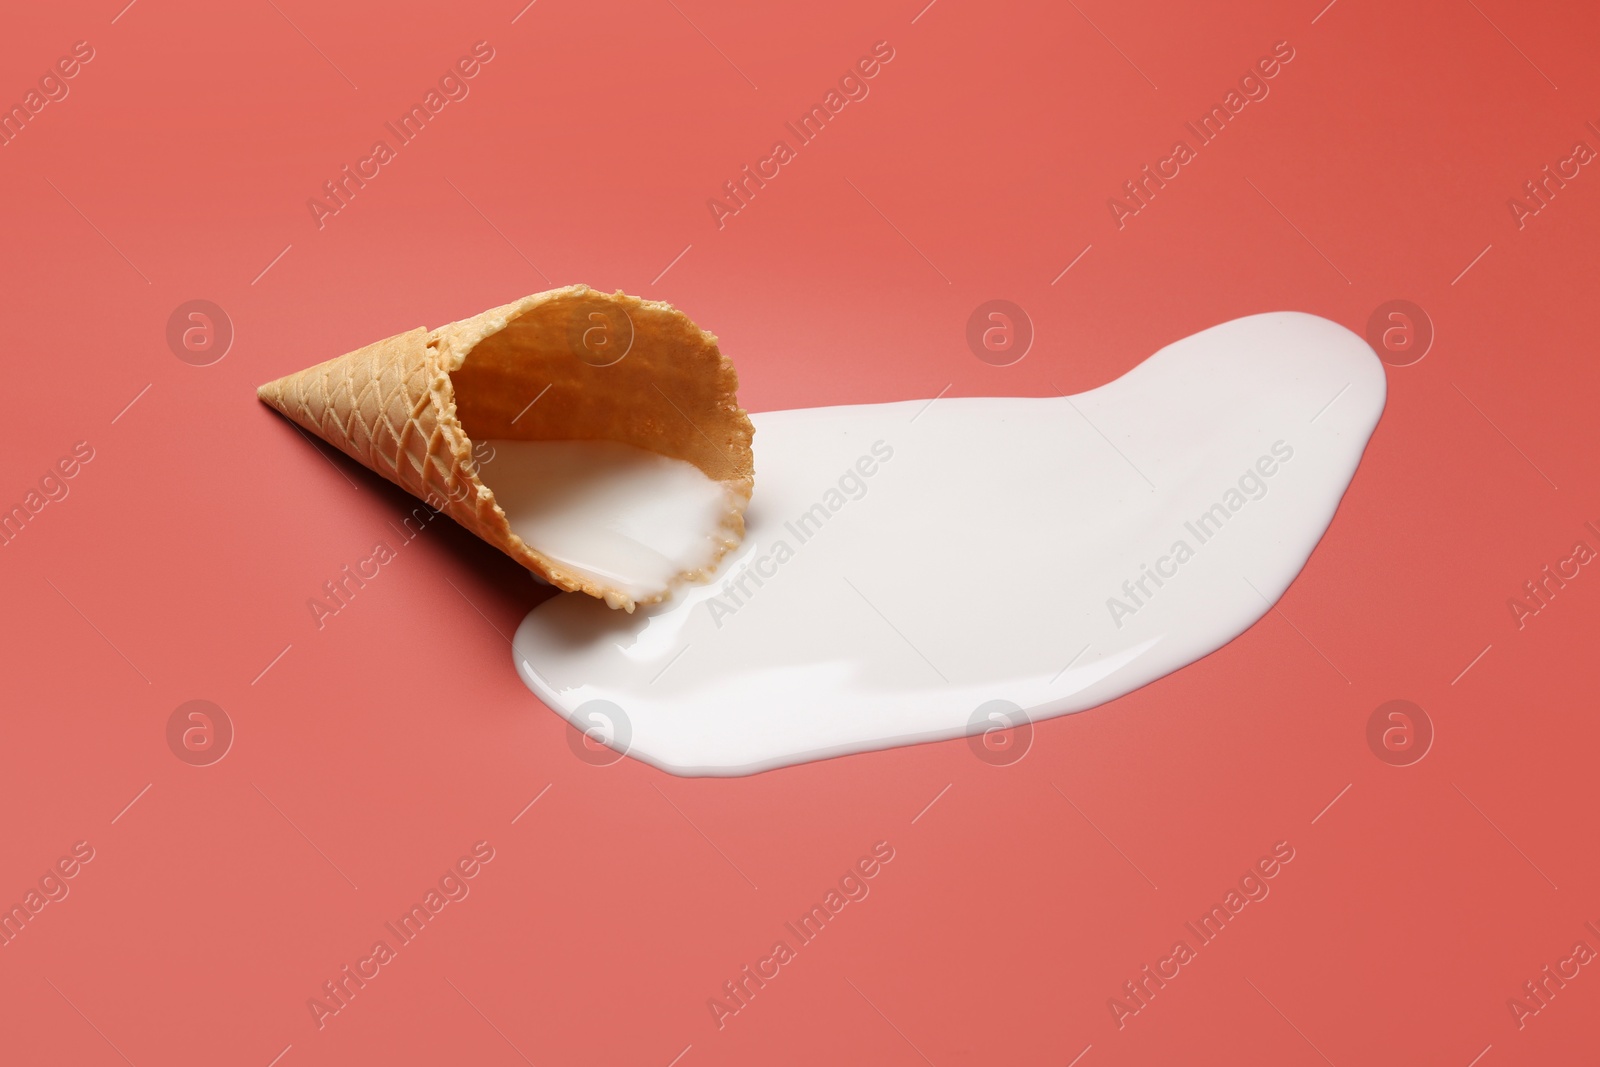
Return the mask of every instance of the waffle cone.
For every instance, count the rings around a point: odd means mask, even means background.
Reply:
[[[744,533],[743,513],[753,486],[752,425],[736,399],[737,374],[712,337],[668,304],[575,285],[530,296],[434,330],[413,329],[261,386],[257,395],[280,413],[454,520],[561,589],[588,593],[624,610],[660,601],[680,582],[704,580]],[[728,489],[729,505],[713,535],[720,547],[707,569],[679,574],[660,592],[637,597],[586,575],[572,573],[515,534],[474,463],[474,439],[613,440],[691,463]]]

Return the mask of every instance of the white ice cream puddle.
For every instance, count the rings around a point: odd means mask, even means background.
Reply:
[[[595,581],[627,591],[635,599],[659,593],[678,574],[707,567],[715,560],[720,541],[720,523],[729,506],[728,491],[692,464],[621,443],[609,441],[531,441],[490,439],[493,457],[479,467],[479,477],[493,492],[515,533],[546,556]]]
[[[1327,320],[1298,312],[1235,319],[1166,347],[1114,382],[1066,399],[953,399],[755,414],[756,487],[745,541],[709,585],[680,589],[669,602],[627,615],[582,594],[562,594],[530,611],[515,636],[514,661],[528,687],[580,729],[613,734],[619,749],[678,774],[741,774],[835,755],[977,733],[993,726],[991,701],[1010,701],[1034,720],[1097,706],[1215,651],[1260,618],[1298,573],[1331,520],[1383,408],[1386,389],[1382,364],[1360,337]]]

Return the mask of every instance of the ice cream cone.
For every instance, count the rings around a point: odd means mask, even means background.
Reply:
[[[744,535],[743,513],[753,487],[752,426],[736,397],[737,374],[712,337],[668,304],[574,286],[536,294],[434,330],[413,329],[261,386],[258,397],[288,418],[452,518],[559,588],[587,593],[627,610],[664,599],[679,581],[702,580]],[[474,462],[474,439],[615,441],[688,462],[728,489],[728,507],[713,535],[721,546],[709,567],[679,575],[665,589],[642,597],[564,567],[515,534]]]

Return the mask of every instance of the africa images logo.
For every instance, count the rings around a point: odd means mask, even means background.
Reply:
[[[398,151],[420,136],[424,128],[451,103],[465,100],[471,91],[470,83],[496,55],[495,49],[485,40],[473,44],[470,55],[462,56],[437,79],[437,88],[430,87],[419,102],[414,104],[394,121],[383,124],[395,143],[386,138],[376,140],[365,157],[358,159],[354,166],[345,164],[335,178],[324,182],[323,193],[307,199],[306,205],[318,230],[325,228],[327,218],[336,215],[349,206],[358,192],[381,173],[382,168],[398,157]]]
[[[880,73],[882,68],[895,58],[895,50],[885,39],[874,44],[870,55],[862,57],[837,80],[837,89],[829,89],[819,103],[815,103],[795,121],[784,123],[785,130],[794,138],[793,146],[786,137],[775,140],[766,158],[759,159],[753,167],[746,163],[737,178],[723,182],[723,194],[727,199],[716,197],[708,198],[707,207],[718,230],[725,228],[727,218],[739,214],[768,182],[779,176],[783,167],[798,158],[798,149],[813,142],[828,124],[839,116],[850,103],[864,101],[870,93],[869,81]]]
[[[1198,549],[1218,535],[1226,523],[1250,502],[1264,498],[1269,492],[1269,481],[1294,455],[1293,447],[1283,440],[1272,443],[1270,454],[1263,454],[1222,494],[1222,498],[1183,526],[1196,542],[1193,546],[1182,536],[1171,545],[1168,554],[1156,558],[1154,565],[1142,564],[1139,576],[1124,581],[1121,591],[1127,599],[1111,596],[1105,603],[1117,630],[1123,626],[1125,618],[1136,614],[1150,602],[1167,581],[1178,577],[1181,567],[1195,556]]]

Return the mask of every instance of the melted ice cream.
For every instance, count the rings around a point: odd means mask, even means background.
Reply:
[[[680,589],[670,601],[626,615],[581,594],[563,594],[536,607],[517,630],[513,657],[524,682],[551,708],[659,768],[682,774],[738,774],[840,754],[953,737],[1094,707],[1217,650],[1261,617],[1300,571],[1330,522],[1382,411],[1386,388],[1381,364],[1363,340],[1333,322],[1301,313],[1273,313],[1227,322],[1166,347],[1114,382],[1076,396],[1039,399],[947,399],[755,414],[756,480],[745,540],[708,585]],[[647,495],[626,500],[642,514],[658,503]]]
[[[727,489],[691,463],[613,441],[533,441],[490,439],[492,458],[479,465],[479,477],[493,492],[513,531],[531,546],[565,568],[605,585],[624,590],[637,601],[667,589],[676,575],[711,567],[725,535],[720,525],[731,503]]]

